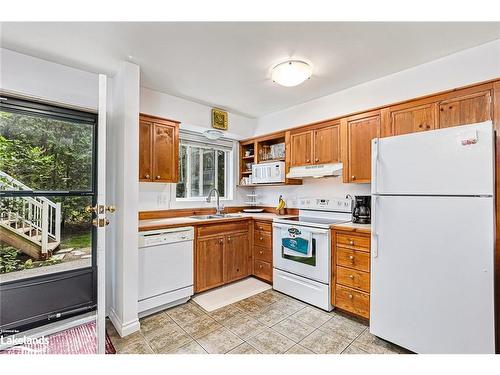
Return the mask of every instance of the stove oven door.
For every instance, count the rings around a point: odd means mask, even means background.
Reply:
[[[273,223],[273,264],[274,268],[318,281],[325,284],[329,284],[330,278],[330,231],[327,229],[323,229],[301,226],[296,226],[287,224]],[[294,229],[305,232],[311,232],[311,241],[312,251],[309,257],[299,254],[295,256],[283,246],[283,240],[289,237],[285,234],[290,230],[294,231]]]

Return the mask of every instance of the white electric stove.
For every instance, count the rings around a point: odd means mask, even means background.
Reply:
[[[330,300],[331,274],[331,240],[330,229],[332,225],[352,221],[352,199],[300,198],[298,203],[299,213],[298,217],[288,218],[274,218],[273,223],[273,288],[279,291],[330,312],[333,308]]]

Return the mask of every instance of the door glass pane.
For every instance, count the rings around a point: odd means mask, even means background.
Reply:
[[[200,148],[196,147],[191,147],[190,162],[190,179],[191,177],[190,186],[190,197],[196,197],[200,196],[200,185],[199,187],[200,181]]]
[[[53,191],[92,191],[93,124],[76,122],[29,114],[10,112],[0,109],[0,190],[30,190]]]
[[[50,273],[88,267],[92,266],[92,219],[91,214],[85,212],[84,208],[92,203],[92,197],[86,196],[47,196],[45,197],[2,197],[0,201],[0,282],[25,278]]]
[[[225,154],[227,154],[223,151],[217,150],[218,167],[217,174],[218,174],[217,189],[219,190],[221,198],[226,196],[225,191],[225,178],[226,174],[225,165]]]
[[[209,190],[215,187],[215,153],[213,149],[203,149],[203,196],[208,196]]]

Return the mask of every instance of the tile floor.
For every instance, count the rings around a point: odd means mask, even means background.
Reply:
[[[224,353],[233,354],[339,354],[399,354],[407,351],[370,334],[366,324],[336,311],[328,313],[318,309],[273,290],[269,290],[211,312],[208,312],[192,301],[141,319],[141,330],[124,338],[120,338],[111,323],[107,321],[107,330],[118,354],[148,354],[157,353],[190,354]]]

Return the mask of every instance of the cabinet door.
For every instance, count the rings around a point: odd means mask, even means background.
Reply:
[[[392,134],[395,135],[399,135],[435,129],[435,119],[436,103],[431,103],[421,106],[413,107],[391,112]]]
[[[308,131],[300,133],[290,135],[291,151],[291,159],[290,166],[298,166],[312,164],[312,143],[313,131]]]
[[[200,292],[224,284],[225,280],[224,273],[224,252],[225,240],[223,236],[215,237],[216,238],[202,239],[198,240],[196,244],[196,261],[195,268],[196,274],[195,281],[196,279],[195,291]]]
[[[361,183],[369,183],[371,180],[371,140],[379,136],[380,128],[380,115],[373,115],[375,116],[366,117],[347,121],[348,141],[349,154],[348,161],[348,168],[349,172],[348,177],[348,182]]]
[[[139,127],[139,181],[151,181],[152,154],[152,123],[146,121],[140,120]]]
[[[168,125],[156,123],[153,123],[153,180],[157,182],[177,182],[178,178],[178,127],[175,125]]]
[[[461,97],[455,98],[440,102],[439,107],[439,128],[443,128],[469,124],[486,121],[491,119],[491,99],[490,90],[481,92]]]
[[[314,163],[319,164],[334,163],[340,161],[340,148],[339,125],[336,125],[314,130]]]
[[[226,242],[225,259],[226,267],[226,282],[230,282],[248,276],[250,273],[248,269],[248,259],[250,255],[249,238],[248,233],[242,233],[244,234],[226,235]]]

